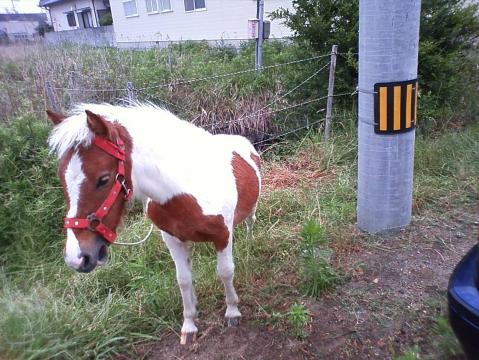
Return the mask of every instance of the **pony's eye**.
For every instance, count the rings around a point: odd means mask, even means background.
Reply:
[[[110,176],[108,175],[103,175],[105,176],[101,176],[98,180],[96,186],[97,189],[107,184],[109,180]]]

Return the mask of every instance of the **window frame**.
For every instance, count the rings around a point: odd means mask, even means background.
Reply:
[[[83,27],[81,27],[85,29],[89,28],[93,28],[94,27],[93,20],[93,14],[91,9],[89,8],[79,11],[77,14],[81,20]],[[85,22],[86,20],[87,22],[87,23]]]
[[[186,10],[186,0],[183,0],[185,11],[185,13],[191,13],[205,11],[207,10],[207,0],[204,0],[204,7],[202,8],[196,8],[196,0],[191,0],[193,1],[194,9],[192,10]]]
[[[27,33],[25,32],[20,32],[18,33],[12,33],[14,40],[19,41],[24,40],[28,40],[29,37]]]
[[[158,0],[144,0],[145,4],[146,12],[148,14],[155,14],[159,13],[159,11]],[[148,11],[148,3],[153,4],[153,3],[156,4],[156,10]]]
[[[167,0],[169,4],[169,8],[165,9],[162,9],[161,5],[161,1],[163,0],[145,0],[146,13],[149,15],[164,13],[172,12],[173,11],[171,3],[171,0]],[[157,10],[152,11],[148,11],[148,9],[147,2],[150,1],[156,3],[156,6]]]
[[[139,15],[138,9],[138,5],[136,0],[122,0],[123,11],[125,18],[138,17]],[[136,13],[127,15],[125,11],[125,7],[124,4],[126,3],[134,3],[135,5]]]
[[[171,2],[171,0],[168,0],[169,6],[169,8],[167,9],[162,9],[158,11],[162,13],[172,12],[173,10]],[[158,4],[158,9],[160,9],[161,8],[160,3],[163,0],[157,0]]]
[[[69,27],[78,27],[78,23],[76,15],[74,11],[70,11],[65,13],[67,19],[67,23]],[[70,20],[71,19],[73,20],[74,24],[75,25],[71,25],[70,23]],[[70,19],[68,18],[70,17]]]

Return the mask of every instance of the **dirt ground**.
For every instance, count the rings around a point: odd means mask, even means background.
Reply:
[[[199,321],[200,332],[198,340],[194,345],[185,347],[180,345],[178,335],[172,332],[168,334],[158,343],[138,348],[138,355],[151,359],[349,359],[390,358],[392,354],[399,354],[417,344],[423,353],[435,354],[431,329],[437,316],[445,314],[446,292],[449,275],[455,265],[477,240],[478,208],[470,206],[450,209],[444,208],[442,213],[432,217],[416,215],[411,226],[407,229],[398,233],[381,237],[369,237],[354,230],[350,250],[347,254],[340,254],[343,268],[352,270],[352,275],[332,292],[324,295],[317,301],[310,300],[306,304],[312,315],[307,337],[302,341],[297,339],[281,327],[277,328],[254,318],[250,309],[244,309],[242,322],[238,328],[225,328],[220,318]]]

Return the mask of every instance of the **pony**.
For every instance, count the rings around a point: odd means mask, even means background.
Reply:
[[[197,299],[192,283],[190,245],[194,242],[211,242],[217,251],[217,273],[224,285],[226,305],[225,322],[227,326],[237,326],[241,317],[238,307],[239,300],[233,284],[234,266],[232,251],[234,226],[244,221],[249,231],[255,219],[255,212],[261,188],[260,156],[248,139],[237,135],[212,134],[186,121],[180,119],[168,111],[150,104],[135,103],[127,106],[116,106],[105,104],[78,104],[68,115],[47,111],[47,115],[54,125],[48,139],[50,151],[56,153],[59,159],[58,172],[67,204],[67,215],[64,221],[66,236],[64,259],[67,265],[79,272],[88,272],[107,262],[109,245],[114,243],[117,230],[129,202],[134,198],[144,202],[147,215],[160,231],[163,239],[175,263],[177,280],[181,293],[183,305],[183,321],[180,343],[185,344],[194,342],[198,330],[195,324]]]

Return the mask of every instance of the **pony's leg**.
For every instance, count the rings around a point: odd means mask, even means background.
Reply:
[[[247,234],[250,236],[253,228],[253,226],[256,220],[256,216],[255,214],[256,210],[256,206],[255,206],[250,214],[245,220],[245,222],[247,230]]]
[[[191,263],[189,257],[189,245],[164,232],[162,232],[163,239],[167,246],[174,261],[176,269],[177,281],[179,285],[182,297],[183,305],[183,314],[184,320],[181,332],[181,338],[180,342],[182,345],[189,344],[195,341],[198,329],[195,325],[194,321],[196,314],[196,297],[192,283]]]
[[[230,234],[227,247],[221,251],[217,252],[217,272],[224,285],[225,290],[226,304],[227,306],[225,316],[225,321],[227,326],[237,326],[241,317],[241,314],[238,308],[239,299],[233,286],[234,268],[232,253],[232,230]]]

